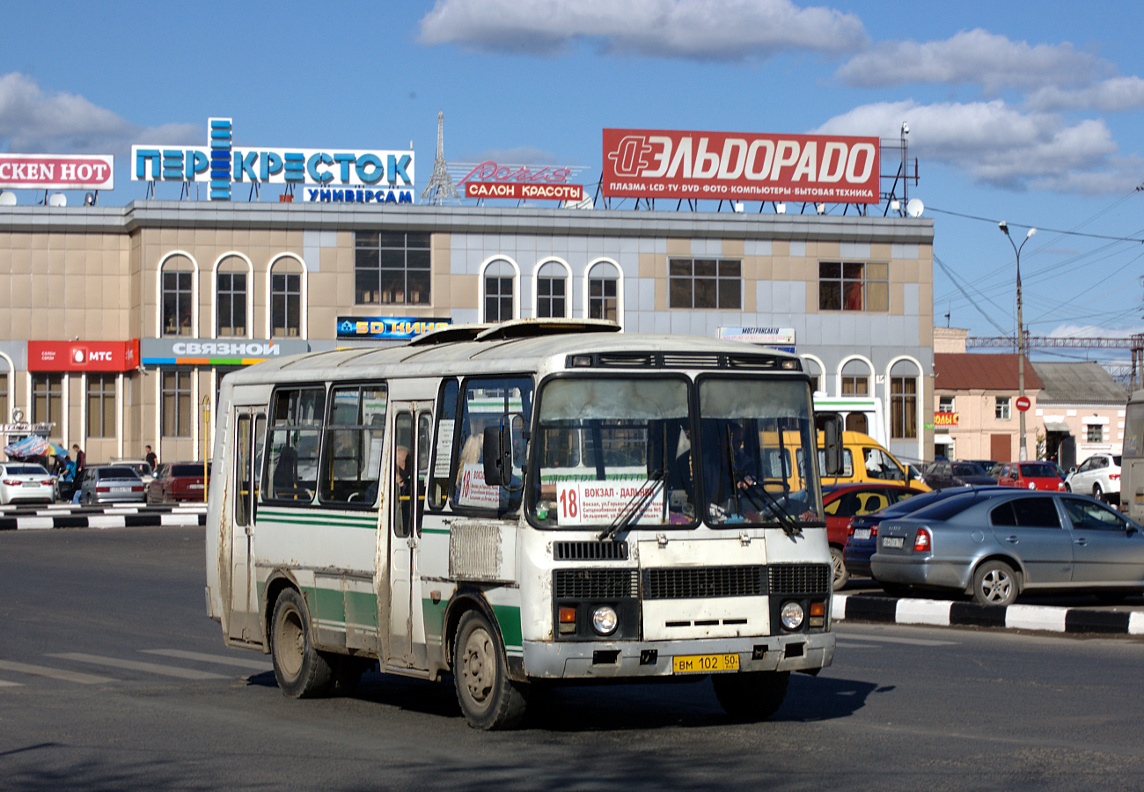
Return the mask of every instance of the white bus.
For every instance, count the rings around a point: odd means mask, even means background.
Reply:
[[[1123,441],[1120,486],[1120,508],[1132,519],[1139,523],[1144,522],[1144,390],[1137,390],[1132,394],[1127,403]]]
[[[269,653],[281,691],[294,698],[352,688],[375,662],[386,673],[454,682],[462,713],[474,728],[507,728],[519,722],[535,684],[574,680],[647,680],[710,673],[719,702],[734,719],[766,718],[783,703],[790,671],[816,672],[832,662],[835,645],[830,612],[831,568],[817,472],[766,469],[772,459],[818,459],[809,381],[795,356],[712,339],[621,334],[612,322],[527,320],[495,325],[445,328],[398,347],[331,351],[266,362],[228,375],[221,384],[207,522],[207,601],[227,645]]]

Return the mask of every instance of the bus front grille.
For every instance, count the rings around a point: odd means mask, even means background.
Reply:
[[[831,588],[831,566],[823,564],[773,564],[768,567],[770,593],[783,595],[828,593]]]
[[[643,591],[645,600],[658,600],[721,597],[759,596],[766,593],[765,567],[758,565],[738,566],[661,568],[645,569],[643,573]]]
[[[559,599],[610,599],[633,598],[638,596],[638,578],[637,571],[633,569],[559,569],[554,571],[554,598]]]

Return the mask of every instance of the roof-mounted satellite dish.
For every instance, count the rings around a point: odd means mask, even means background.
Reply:
[[[12,206],[17,204],[17,198],[16,193],[5,191],[0,193],[0,206]]]
[[[50,195],[48,202],[49,206],[56,207],[65,207],[67,204],[66,194],[57,192]]]
[[[920,217],[923,213],[925,208],[923,202],[917,198],[910,198],[906,205],[906,213],[908,217],[915,218]]]
[[[779,202],[774,205],[776,214],[785,214],[787,208],[785,202]]]

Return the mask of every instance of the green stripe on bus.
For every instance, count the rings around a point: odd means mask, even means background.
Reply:
[[[506,649],[522,647],[521,612],[519,606],[493,605],[493,611],[499,625],[505,643]]]

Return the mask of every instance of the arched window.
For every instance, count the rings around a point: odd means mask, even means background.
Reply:
[[[919,382],[920,377],[918,368],[912,361],[899,361],[892,366],[890,376],[890,435],[892,439],[916,439],[918,435],[918,411],[920,387]]]
[[[303,269],[301,263],[292,258],[284,257],[274,262],[271,268],[270,281],[270,338],[293,338],[301,335],[301,294]]]
[[[619,322],[619,274],[617,268],[609,262],[599,262],[591,267],[588,273],[588,297],[587,301],[588,311],[588,318],[609,320],[615,322]]]
[[[483,274],[484,296],[484,316],[483,321],[493,323],[507,321],[514,318],[514,284],[516,272],[515,267],[508,261],[501,259],[488,263]]]
[[[870,381],[870,368],[865,362],[858,360],[850,360],[843,366],[841,374],[841,395],[860,395],[867,396],[871,394]]]
[[[245,261],[235,256],[229,256],[219,263],[216,275],[216,337],[247,337],[247,298],[248,268]]]
[[[193,306],[194,290],[194,263],[184,256],[176,255],[166,260],[161,267],[161,303],[163,336],[194,336],[193,320],[194,316]]]
[[[568,271],[560,262],[548,261],[538,269],[536,277],[536,316],[540,318],[564,318],[568,316]]]
[[[825,391],[825,382],[822,376],[822,367],[816,359],[806,356],[802,356],[802,364],[810,379],[812,392],[816,392]]]

